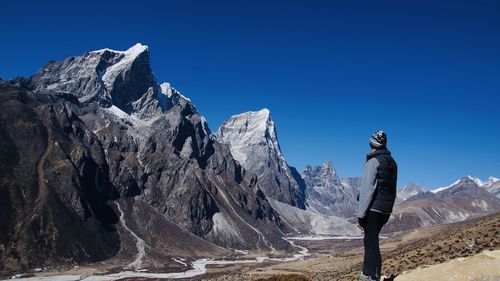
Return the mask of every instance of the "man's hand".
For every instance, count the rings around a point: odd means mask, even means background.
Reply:
[[[362,218],[358,218],[358,223],[363,229],[366,225],[366,217]]]

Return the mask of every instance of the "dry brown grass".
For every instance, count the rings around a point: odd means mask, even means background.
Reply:
[[[276,275],[266,278],[261,278],[254,281],[308,281],[312,280],[303,275],[295,274],[290,274],[286,275]]]

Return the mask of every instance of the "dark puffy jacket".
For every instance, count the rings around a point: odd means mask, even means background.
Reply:
[[[397,176],[398,168],[397,164],[388,150],[384,149],[382,150],[378,150],[368,155],[366,159],[376,158],[379,163],[376,174],[376,188],[373,195],[371,205],[369,209],[376,210],[385,213],[391,213],[396,199]]]

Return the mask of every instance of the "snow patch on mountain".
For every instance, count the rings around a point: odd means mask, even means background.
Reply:
[[[460,183],[461,179],[458,180],[447,186],[441,187],[431,190],[432,194],[433,192],[434,194],[447,189],[456,185],[459,183]]]
[[[172,102],[174,105],[179,103],[179,99],[182,99],[186,101],[187,102],[191,103],[192,101],[188,98],[183,95],[171,86],[170,83],[165,82],[160,85],[160,86],[162,94],[163,94],[173,101]]]
[[[411,197],[416,195],[427,191],[427,189],[419,185],[414,183],[411,183],[404,186],[397,191],[397,197],[396,202],[401,202],[406,200]]]
[[[488,203],[484,200],[477,200],[477,199],[473,201],[472,200],[471,205],[474,207],[476,207],[482,210],[483,211],[489,211],[489,207]]]
[[[492,186],[492,185],[500,182],[500,179],[496,178],[497,177],[490,176],[484,184],[483,186],[487,188]]]
[[[244,244],[243,238],[242,238],[240,233],[237,227],[236,227],[227,219],[226,218],[224,214],[220,212],[218,212],[212,217],[213,225],[214,223],[212,230],[213,234],[217,237],[228,240],[232,240],[237,239],[242,244]]]
[[[104,72],[102,79],[106,88],[107,88],[110,92],[112,88],[115,81],[119,75],[122,75],[131,68],[131,66],[137,57],[148,50],[148,47],[139,43],[138,43],[125,51],[117,51],[109,49],[105,49],[93,52],[96,53],[100,53],[106,51],[117,53],[121,55],[121,58],[114,64],[108,67]]]
[[[478,187],[487,189],[500,182],[500,179],[499,179],[495,177],[491,176],[485,181],[483,181],[477,177],[474,177],[469,175],[465,177],[460,179],[447,186],[443,187],[441,187],[431,190],[432,193],[437,193],[441,191],[445,190],[457,185],[458,184],[462,181],[466,179],[467,179],[475,183]]]

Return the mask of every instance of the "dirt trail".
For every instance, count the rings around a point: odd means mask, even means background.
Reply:
[[[419,268],[399,276],[394,280],[399,281],[419,281],[423,280],[444,281],[487,281],[500,280],[500,250],[493,251],[485,251],[477,255],[470,257],[457,259],[447,262],[430,266],[425,268]]]
[[[53,148],[54,144],[52,140],[52,134],[50,128],[47,126],[45,126],[47,133],[47,146],[38,163],[37,168],[39,188],[39,191],[37,199],[36,198],[33,214],[37,214],[43,205],[47,195],[47,183],[45,177],[45,172],[44,168],[46,160]]]

